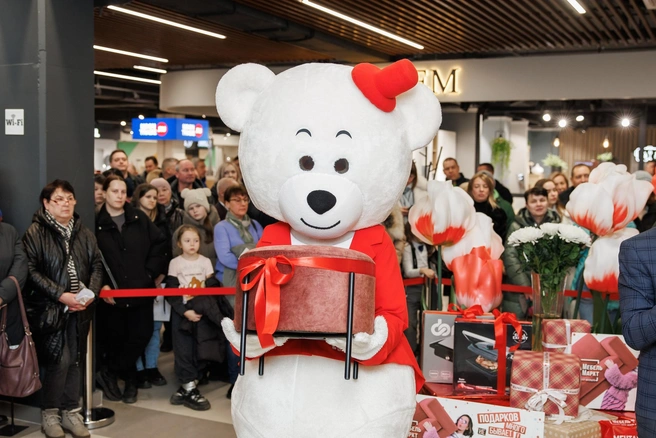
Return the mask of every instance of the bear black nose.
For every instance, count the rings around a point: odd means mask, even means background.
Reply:
[[[337,201],[336,197],[328,191],[320,190],[315,190],[310,193],[307,197],[308,204],[317,214],[321,215],[328,211],[334,207]]]

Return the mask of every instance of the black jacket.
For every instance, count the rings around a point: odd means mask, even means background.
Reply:
[[[460,173],[458,179],[454,181],[453,179],[452,181],[452,185],[455,186],[459,186],[464,183],[469,181],[469,179],[465,177],[464,176],[462,173]]]
[[[60,362],[65,338],[64,333],[69,313],[63,313],[64,305],[58,301],[64,292],[70,292],[70,280],[67,270],[68,258],[66,254],[64,237],[46,220],[45,211],[42,206],[35,214],[31,225],[23,236],[23,243],[28,262],[28,280],[24,293],[26,310],[36,344],[40,364],[45,365]],[[103,269],[95,237],[91,231],[83,225],[76,213],[74,226],[69,247],[70,257],[73,257],[78,278],[85,286],[97,295],[102,285]],[[62,329],[46,333],[40,331],[39,325],[46,306],[59,308],[60,322],[64,323]],[[80,341],[85,340],[93,313],[92,305],[83,311],[77,313],[78,337]],[[79,357],[86,352],[86,342],[81,342],[78,349]]]
[[[561,193],[559,195],[559,199],[560,203],[564,206],[566,206],[569,201],[570,196],[573,191],[576,188],[572,186],[567,189]]]
[[[165,208],[165,214],[168,221],[169,229],[171,235],[182,225],[185,213],[184,210],[180,209],[177,201],[173,196],[171,199],[171,206],[167,212]]]
[[[496,180],[495,181],[495,189],[500,197],[512,205],[513,201],[513,197],[509,189],[504,186],[500,181]]]
[[[179,181],[176,177],[172,180],[169,180],[171,188],[172,195],[172,199],[175,199],[178,204],[180,208],[184,210],[184,199],[180,195],[181,190],[179,188]],[[191,189],[206,188],[203,184],[199,179],[195,179],[192,185]],[[214,203],[212,196],[208,197],[208,202],[212,206]]]
[[[28,270],[27,259],[19,236],[14,227],[8,224],[0,222],[0,299],[2,299],[3,304],[7,304],[7,325],[6,329],[9,340],[9,345],[17,345],[22,341],[24,333],[23,325],[21,320],[20,307],[16,298],[17,292],[15,284],[8,276],[14,276],[17,280],[22,289],[26,282]]]
[[[170,244],[172,237],[172,230],[170,226],[169,218],[167,216],[165,209],[161,204],[157,204],[157,216],[153,222],[162,234],[164,238],[169,244],[165,246],[165,251],[164,255],[166,258],[167,267],[172,257],[172,248]]]
[[[168,266],[167,251],[170,244],[165,237],[143,212],[126,203],[124,207],[125,223],[120,231],[107,211],[104,204],[96,216],[96,234],[98,245],[117,284],[120,289],[128,289],[151,288],[155,287],[154,280],[161,274],[166,274]],[[152,298],[123,298],[115,300],[118,307],[125,307],[139,305],[152,305]],[[110,279],[106,275],[104,284],[112,286]]]
[[[491,204],[488,201],[480,203],[478,202],[474,202],[475,210],[486,215],[492,219],[494,232],[499,235],[504,242],[505,242],[507,227],[507,217],[505,212],[500,208],[492,208]]]

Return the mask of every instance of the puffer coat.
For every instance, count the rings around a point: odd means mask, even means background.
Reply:
[[[64,331],[70,314],[63,312],[65,305],[58,301],[64,292],[70,292],[70,280],[67,270],[68,259],[64,238],[46,218],[43,206],[35,213],[32,223],[23,237],[23,243],[28,262],[28,278],[24,293],[26,311],[34,337],[40,365],[56,364],[61,360],[65,337]],[[103,272],[102,262],[94,234],[80,222],[79,217],[76,213],[74,225],[69,246],[69,253],[74,261],[78,279],[97,296],[102,286]],[[92,304],[83,311],[77,312],[78,337],[80,341],[78,361],[86,351],[86,342],[81,342],[86,338],[93,313]],[[47,306],[59,307],[60,312],[56,312],[59,316],[62,329],[51,332],[41,332],[38,322]]]

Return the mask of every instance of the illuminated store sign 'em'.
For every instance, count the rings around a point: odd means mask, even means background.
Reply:
[[[435,95],[446,94],[459,94],[460,92],[457,85],[458,83],[458,78],[460,69],[454,68],[450,70],[448,74],[441,73],[440,71],[431,69],[418,70],[419,82],[424,84],[430,88],[434,93]]]

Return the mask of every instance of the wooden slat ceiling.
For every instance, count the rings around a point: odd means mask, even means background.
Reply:
[[[425,46],[422,52],[328,15],[294,0],[239,0],[239,2],[269,13],[355,42],[395,57],[439,54],[454,55],[516,54],[609,49],[656,48],[656,13],[646,8],[642,0],[579,0],[588,13],[580,15],[564,0],[315,0],[319,4],[393,33]]]
[[[132,2],[126,8],[224,35],[228,38],[223,40],[195,33],[106,9],[95,9],[95,44],[137,53],[160,57],[169,59],[169,64],[164,64],[95,50],[95,67],[100,70],[130,68],[136,64],[164,67],[175,66],[196,67],[222,65],[232,65],[247,62],[274,63],[286,63],[328,60],[331,56],[285,43],[272,41],[265,38],[236,31],[207,21],[196,19],[138,2]]]

